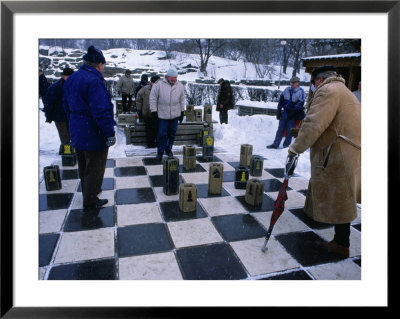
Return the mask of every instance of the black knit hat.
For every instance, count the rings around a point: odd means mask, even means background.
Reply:
[[[224,81],[224,80],[225,79],[221,78],[216,82],[219,84]]]
[[[64,68],[62,74],[64,76],[69,76],[74,73],[74,70],[70,68]]]
[[[148,75],[146,74],[142,74],[141,77],[141,82],[147,83],[148,81]]]
[[[161,78],[158,76],[152,76],[150,80],[153,84],[154,83]]]
[[[98,49],[93,46],[91,46],[88,48],[88,52],[84,55],[83,60],[89,62],[97,63],[101,63],[105,64],[106,62],[104,57],[102,51]]]

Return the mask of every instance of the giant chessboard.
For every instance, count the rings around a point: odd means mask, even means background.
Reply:
[[[39,271],[41,280],[126,280],[201,280],[286,279],[290,280],[349,279],[361,279],[361,209],[357,218],[351,225],[351,237],[350,258],[338,259],[316,248],[313,241],[320,238],[331,241],[334,231],[332,225],[318,223],[307,217],[303,210],[308,180],[295,174],[289,181],[288,196],[283,213],[276,223],[266,253],[261,252],[273,209],[273,205],[283,180],[284,170],[272,160],[265,159],[261,178],[265,183],[262,206],[256,209],[245,202],[245,190],[234,187],[235,169],[239,164],[239,154],[214,154],[213,162],[224,163],[222,195],[218,196],[208,194],[209,162],[204,162],[198,154],[195,171],[184,171],[182,155],[178,155],[180,162],[180,183],[195,183],[198,189],[197,210],[191,214],[179,210],[179,195],[164,195],[162,183],[163,165],[150,157],[131,157],[108,160],[100,197],[108,199],[108,204],[99,210],[98,215],[84,214],[82,208],[82,196],[77,167],[66,167],[56,162],[61,172],[62,190],[46,191],[44,182],[40,183],[39,206]]]

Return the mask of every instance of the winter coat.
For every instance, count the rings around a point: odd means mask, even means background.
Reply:
[[[304,90],[300,87],[293,89],[291,87],[287,87],[281,94],[277,108],[278,117],[281,119],[298,120],[302,120],[304,116],[304,107],[305,97]],[[283,113],[282,111],[283,108]]]
[[[344,78],[334,76],[327,79],[318,87],[313,96],[311,104],[294,143],[290,145],[289,150],[298,153],[302,153],[310,147],[311,175],[311,186],[313,213],[315,221],[333,224],[349,223],[357,217],[356,203],[361,203],[361,106],[354,94],[345,86]]]
[[[99,71],[90,66],[82,65],[78,71],[72,74],[64,84],[63,104],[66,115],[69,120],[69,124],[72,146],[78,150],[87,151],[94,151],[103,150],[108,147],[106,144],[107,138],[115,135],[114,128],[116,124],[113,117],[113,105],[111,101],[111,96],[106,88],[103,77]]]
[[[39,75],[39,97],[43,99],[41,100],[45,99],[47,90],[49,86],[47,79],[44,74],[40,74],[42,75]]]
[[[141,88],[142,88],[149,84],[149,82],[147,81],[140,81],[138,85],[135,89],[135,98],[136,100],[137,95]]]
[[[216,111],[227,111],[233,108],[234,106],[234,98],[232,89],[229,82],[225,81],[224,81],[219,91],[217,99]],[[222,109],[220,109],[220,104],[224,105]]]
[[[132,78],[131,77],[127,77],[124,75],[120,77],[117,84],[117,90],[123,94],[126,94],[133,95],[135,86]]]
[[[136,98],[136,104],[137,110],[142,112],[143,118],[148,119],[152,117],[150,109],[150,100],[149,102],[151,90],[152,89],[151,84],[149,84],[140,89],[139,91]]]
[[[181,116],[181,112],[185,111],[185,96],[183,84],[178,81],[177,80],[173,86],[168,82],[166,78],[164,78],[156,82],[153,86],[151,90],[150,97],[150,108],[151,112],[158,112],[158,117],[161,119],[172,119],[177,118]]]
[[[46,97],[43,102],[44,102],[44,111],[47,122],[51,123],[52,121],[57,122],[68,122],[63,106],[62,98],[63,96],[63,88],[64,80],[60,79],[49,87],[47,90]]]

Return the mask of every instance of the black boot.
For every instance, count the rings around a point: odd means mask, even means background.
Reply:
[[[166,153],[169,158],[174,156],[173,155],[173,154],[171,150],[167,150]]]
[[[266,148],[271,149],[277,149],[278,147],[273,144],[266,146]]]
[[[156,158],[157,161],[161,162],[163,154],[164,153],[158,152]]]

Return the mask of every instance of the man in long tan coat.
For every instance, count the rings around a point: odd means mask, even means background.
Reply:
[[[318,246],[340,257],[345,258],[349,257],[350,235],[350,224],[357,216],[357,210],[356,203],[361,203],[361,110],[360,103],[354,95],[345,85],[345,80],[336,73],[336,69],[330,66],[326,66],[315,69],[312,74],[312,80],[316,88],[311,104],[294,143],[289,146],[289,155],[299,154],[310,148],[311,174],[311,186],[313,214],[316,221],[335,225],[335,234],[333,240],[329,242],[317,241]]]

